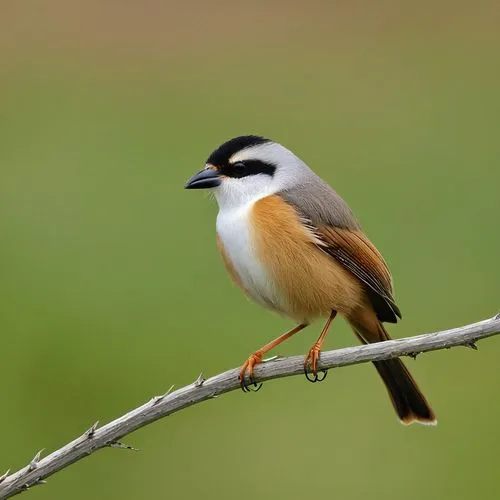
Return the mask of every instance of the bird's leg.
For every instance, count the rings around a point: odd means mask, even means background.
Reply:
[[[312,382],[323,381],[327,374],[327,370],[322,370],[323,376],[318,378],[317,367],[317,362],[319,358],[321,347],[328,333],[331,323],[335,317],[337,313],[336,311],[332,311],[320,335],[317,340],[311,348],[308,353],[305,359],[304,364],[304,372],[308,381]],[[309,375],[309,369],[313,376],[311,378]]]
[[[244,392],[250,392],[250,390],[257,391],[261,388],[262,384],[256,384],[254,377],[254,366],[263,361],[263,355],[284,341],[305,328],[308,324],[303,323],[296,326],[292,329],[271,342],[267,344],[252,354],[241,367],[239,377],[241,387]],[[250,384],[254,386],[254,389],[250,389],[245,380],[245,375],[248,369],[248,379]]]

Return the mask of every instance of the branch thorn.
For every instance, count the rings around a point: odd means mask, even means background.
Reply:
[[[465,345],[465,346],[474,350],[478,350],[478,347],[475,341],[473,341],[469,343]]]
[[[409,352],[408,351],[407,356],[410,357],[415,360],[420,353],[418,352]]]
[[[495,317],[492,319],[498,320],[496,319],[500,319],[500,313],[497,313]]]
[[[203,373],[201,372],[198,377],[194,383],[195,387],[201,387],[205,381],[206,380],[203,376]]]
[[[133,451],[140,451],[140,449],[127,445],[118,441],[114,441],[108,444],[110,445],[107,446],[114,448],[127,449]]]
[[[174,385],[170,385],[172,386],[167,390],[167,392],[162,395],[156,396],[153,397],[151,401],[152,402],[152,406],[154,406],[161,402],[162,400],[170,394],[174,387]]]
[[[84,437],[85,436],[89,439],[93,438],[99,424],[99,420],[98,420],[84,433]]]
[[[38,464],[38,463],[40,460],[41,455],[45,448],[39,450],[30,462],[28,468],[29,471],[32,471],[37,468]]]
[[[10,469],[8,469],[4,474],[0,476],[0,483],[2,483],[8,476],[10,472]]]

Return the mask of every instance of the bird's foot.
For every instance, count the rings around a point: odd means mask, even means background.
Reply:
[[[308,353],[305,359],[304,364],[304,372],[307,380],[313,383],[322,381],[326,378],[327,374],[327,370],[320,370],[320,376],[318,373],[317,365],[320,355],[320,345],[317,343],[315,343]]]
[[[257,392],[262,387],[262,383],[256,383],[254,377],[254,366],[262,362],[262,354],[257,351],[248,358],[245,363],[241,366],[239,377],[241,389],[245,392]],[[249,383],[245,380],[245,376],[247,372],[248,369],[248,375],[247,379]]]

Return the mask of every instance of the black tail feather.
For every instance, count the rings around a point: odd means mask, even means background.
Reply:
[[[418,387],[416,383],[403,363],[400,359],[392,359],[386,361],[374,362],[375,367],[385,384],[392,402],[401,422],[408,424],[416,421],[425,424],[436,424],[436,419],[433,411]]]
[[[402,423],[409,424],[416,422],[428,425],[434,425],[437,423],[435,415],[431,407],[417,385],[415,381],[404,364],[400,359],[391,359],[384,361],[378,361],[373,363],[385,385],[397,414]],[[367,330],[358,324],[351,322],[354,331],[363,344],[369,343],[367,339],[378,338],[381,340],[388,340],[390,338],[382,323],[378,323],[377,327],[379,331],[376,337],[373,333]]]

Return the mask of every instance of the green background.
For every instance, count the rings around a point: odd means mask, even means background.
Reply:
[[[105,423],[169,388],[192,382],[202,370],[208,376],[239,365],[252,351],[289,328],[290,324],[250,303],[227,278],[215,247],[215,203],[203,193],[183,191],[183,184],[218,144],[239,133],[265,134],[293,149],[346,199],[390,265],[404,321],[389,328],[396,338],[457,326],[490,317],[499,311],[500,93],[498,3],[373,3],[279,2],[246,4],[235,2],[54,2],[3,2],[0,11],[0,305],[1,356],[0,469],[23,467],[41,447],[50,452],[77,436],[98,419]],[[480,342],[478,353],[462,348],[428,354],[407,362],[440,419],[437,428],[400,426],[373,367],[366,365],[334,370],[323,384],[310,385],[301,376],[267,383],[258,394],[233,393],[176,414],[128,436],[125,442],[143,450],[139,453],[106,449],[50,478],[48,484],[27,494],[33,499],[142,498],[222,499],[281,498],[404,499],[493,498],[498,488],[500,402],[498,397],[500,341],[496,338]],[[318,334],[319,324],[278,348],[281,355],[305,353]],[[356,344],[349,328],[339,319],[327,341],[327,349]]]

